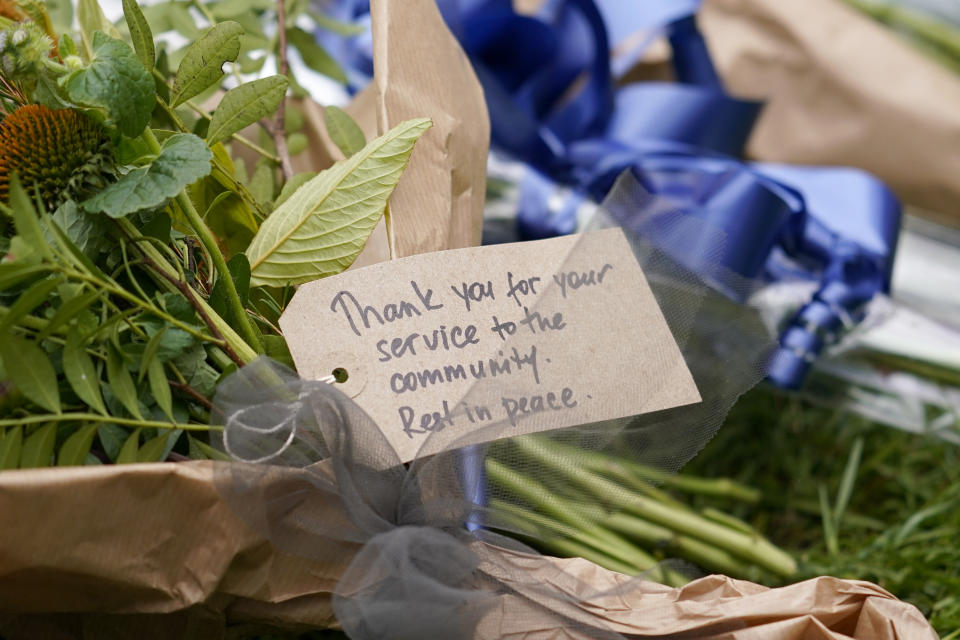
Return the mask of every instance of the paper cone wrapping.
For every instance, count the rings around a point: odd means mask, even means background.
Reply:
[[[889,184],[905,202],[940,214],[940,219],[960,225],[960,86],[960,79],[887,29],[836,0],[705,0],[698,20],[714,60],[731,94],[768,101],[748,146],[749,155],[759,160],[807,164],[856,166],[871,172]]]
[[[196,462],[13,471],[0,473],[0,633],[6,640],[135,638],[191,640],[224,638],[226,623],[264,625],[293,629],[335,627],[330,599],[334,586],[358,547],[320,539],[317,545],[341,544],[340,562],[323,564],[279,553],[235,515],[214,484],[215,466],[229,463]],[[486,557],[494,553],[499,565],[521,570],[530,580],[505,584],[518,595],[504,596],[479,626],[476,639],[514,638],[526,640],[592,637],[576,630],[559,628],[547,602],[534,606],[543,584],[580,601],[582,612],[600,628],[631,636],[724,639],[809,640],[850,638],[880,640],[937,638],[918,610],[869,583],[822,577],[776,590],[720,576],[705,577],[679,589],[633,580],[580,559],[558,559],[502,550],[477,543]],[[332,521],[343,517],[339,505],[316,500],[309,507]],[[277,473],[297,483],[297,471],[278,468]],[[284,478],[273,477],[270,490],[283,486]],[[617,597],[591,595],[619,589]],[[537,593],[529,592],[530,583],[538,585]],[[496,575],[498,568],[480,565]]]

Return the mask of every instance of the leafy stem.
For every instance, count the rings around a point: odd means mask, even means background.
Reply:
[[[22,416],[8,419],[0,419],[0,428],[42,423],[80,421],[107,423],[140,428],[182,429],[189,431],[202,431],[221,430],[223,428],[215,425],[195,424],[185,424],[173,422],[149,420],[111,416],[106,416],[94,413],[81,413],[66,413]]]
[[[227,305],[231,312],[241,335],[248,345],[259,353],[263,353],[263,346],[247,315],[222,253],[212,233],[196,209],[185,190],[181,190],[176,199],[201,243],[209,254],[219,276],[224,281]],[[159,155],[161,150],[159,142],[151,129],[147,128],[144,133],[146,139],[153,152]]]

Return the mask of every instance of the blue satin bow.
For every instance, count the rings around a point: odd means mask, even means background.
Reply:
[[[780,349],[770,364],[769,380],[783,387],[798,387],[814,359],[842,329],[856,323],[865,304],[877,293],[888,290],[900,219],[900,204],[885,185],[865,172],[845,168],[743,163],[739,158],[761,110],[761,103],[733,98],[725,92],[694,19],[700,0],[645,0],[644,4],[615,0],[547,0],[535,17],[516,14],[510,0],[437,0],[446,20],[471,60],[485,92],[491,117],[493,145],[526,162],[531,169],[521,185],[518,222],[523,237],[538,238],[570,233],[576,229],[576,210],[583,199],[602,200],[618,174],[628,168],[649,191],[722,233],[725,241],[708,262],[699,258],[709,252],[695,249],[696,239],[647,224],[638,232],[658,235],[657,244],[733,298],[743,301],[752,291],[741,283],[798,279],[819,282],[818,290],[781,332]],[[637,35],[665,33],[672,47],[676,83],[643,82],[617,87],[617,77],[635,63],[647,41]],[[372,67],[368,46],[361,42],[347,43],[325,34],[323,43],[352,71],[358,85],[365,82]],[[366,0],[341,1],[337,17],[356,20],[368,9]],[[560,184],[572,187],[572,196],[556,199]],[[631,227],[629,213],[619,221]]]

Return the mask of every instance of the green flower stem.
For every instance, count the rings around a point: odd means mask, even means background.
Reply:
[[[168,429],[182,429],[188,431],[221,431],[223,426],[200,424],[188,424],[107,416],[95,413],[63,413],[61,414],[31,415],[16,418],[0,419],[0,428],[13,427],[31,424],[54,422],[82,421],[89,422],[106,422],[123,426]]]
[[[218,333],[237,357],[238,364],[250,362],[257,357],[258,353],[248,345],[232,327],[212,309],[202,297],[196,296],[194,300],[206,316],[210,328]],[[182,294],[183,292],[172,283],[179,280],[178,271],[167,263],[163,255],[152,244],[145,242],[138,242],[137,249],[157,267],[162,273],[161,277],[157,278],[158,283],[168,291]],[[138,240],[143,237],[138,230],[126,217],[117,221],[121,228],[131,239]]]
[[[224,281],[227,304],[237,325],[239,332],[248,345],[260,354],[265,351],[258,335],[254,330],[241,301],[234,282],[214,236],[197,211],[184,189],[177,195],[177,201],[201,243],[209,254],[220,277]],[[148,127],[144,132],[145,138],[153,152],[159,155],[161,147],[152,130]]]
[[[688,536],[706,542],[766,569],[779,576],[788,577],[796,573],[796,564],[792,557],[759,536],[745,534],[702,517],[695,513],[678,509],[642,495],[630,495],[619,485],[579,466],[570,466],[570,460],[559,457],[542,445],[541,439],[527,438],[515,439],[518,447],[527,455],[561,473],[574,483],[593,493],[599,499],[609,501],[624,510],[641,518]]]
[[[563,523],[578,529],[599,545],[599,549],[639,568],[653,566],[657,563],[651,556],[617,534],[589,522],[583,516],[574,504],[558,496],[539,483],[492,459],[486,459],[486,470],[491,481],[499,485]]]

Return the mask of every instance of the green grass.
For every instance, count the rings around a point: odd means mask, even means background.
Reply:
[[[758,506],[699,499],[696,506],[713,506],[727,510],[758,527],[776,544],[796,554],[803,578],[824,574],[876,582],[898,597],[919,607],[941,635],[948,636],[960,630],[960,448],[929,437],[905,433],[843,413],[813,407],[765,388],[752,391],[740,401],[716,438],[684,469],[685,473],[734,479],[762,491],[764,498]]]

